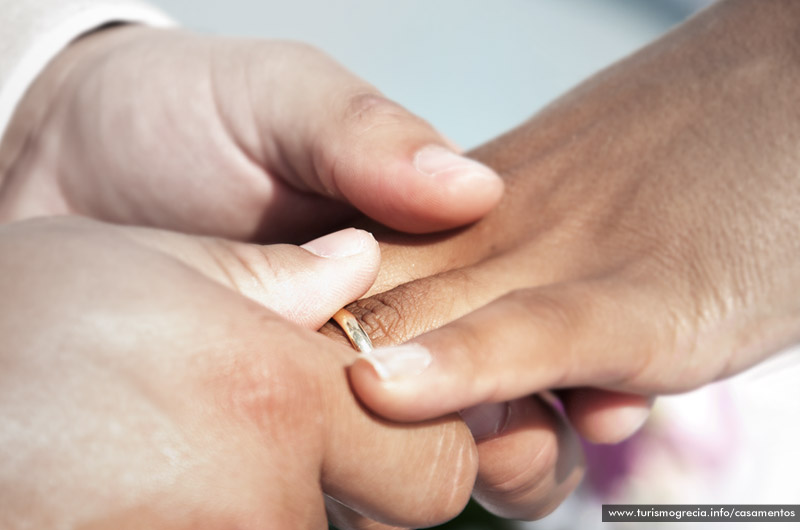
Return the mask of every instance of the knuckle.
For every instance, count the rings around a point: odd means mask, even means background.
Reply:
[[[233,355],[224,354],[207,365],[207,382],[215,398],[217,408],[223,412],[227,418],[255,427],[261,434],[272,441],[296,439],[298,433],[312,434],[308,429],[320,424],[322,411],[322,389],[316,373],[309,371],[307,366],[282,356],[279,364],[274,357],[266,356],[256,347],[251,351],[238,351]],[[300,342],[291,339],[291,331],[283,328],[282,339],[288,344]],[[263,326],[266,330],[274,326],[272,321],[263,321]]]
[[[673,311],[674,306],[660,290],[651,285],[618,278],[610,282],[605,282],[591,294],[594,301],[593,318],[600,334],[609,329],[607,339],[597,343],[615,351],[621,361],[607,363],[604,378],[614,388],[650,390],[664,382],[664,375],[678,368],[676,357],[663,353],[675,351],[679,315]]]
[[[505,300],[510,306],[527,320],[538,327],[538,331],[558,337],[563,330],[576,329],[578,325],[582,323],[585,312],[573,304],[567,304],[563,299],[541,290],[529,289],[514,291],[506,296]]]
[[[497,348],[493,341],[492,326],[477,325],[460,321],[455,321],[439,333],[451,358],[457,361],[457,366],[453,368],[458,374],[459,380],[470,386],[475,398],[482,402],[494,402],[502,399],[503,390],[502,380],[491,367],[502,366],[504,353]]]
[[[377,346],[402,343],[428,331],[441,328],[465,313],[464,298],[470,291],[470,277],[452,272],[446,278],[436,275],[412,281],[389,290],[355,302],[348,307],[362,322],[366,331]]]
[[[594,348],[586,345],[587,335],[596,332],[591,327],[599,304],[596,293],[591,293],[581,285],[575,284],[567,288],[562,287],[554,290],[528,289],[513,292],[506,296],[504,301],[513,313],[520,314],[523,321],[528,322],[531,336],[535,337],[536,349],[540,352],[557,352],[564,362],[548,363],[549,374],[545,377],[556,388],[561,386],[571,379],[585,367],[586,348]]]
[[[402,343],[414,337],[423,331],[413,316],[421,300],[416,290],[410,287],[401,286],[390,291],[354,302],[349,308],[361,321],[367,333],[376,345],[386,345]]]
[[[339,118],[331,121],[332,129],[317,139],[312,151],[312,163],[318,174],[324,189],[330,195],[341,195],[340,184],[348,174],[365,171],[365,160],[371,160],[376,143],[373,139],[377,131],[394,126],[403,119],[408,119],[409,114],[397,104],[379,94],[375,89],[359,82],[359,89],[345,89],[345,96],[335,97],[333,116]]]
[[[417,119],[400,105],[374,91],[368,90],[352,94],[346,98],[343,113],[349,131],[356,137],[362,136],[378,127],[389,126],[411,119]]]
[[[282,62],[290,68],[297,64],[317,63],[318,61],[335,62],[323,50],[307,42],[294,40],[281,40],[277,41],[257,41],[256,47],[265,54],[270,56],[274,54],[278,55],[283,58],[291,58]]]
[[[295,410],[305,386],[299,378],[278,376],[270,367],[258,362],[235,366],[230,375],[228,391],[226,398],[228,408],[250,420],[257,425],[261,426],[276,425],[284,425],[291,415],[290,411]],[[292,385],[287,384],[287,380],[294,380]]]

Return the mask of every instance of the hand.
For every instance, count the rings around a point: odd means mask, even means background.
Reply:
[[[65,217],[0,225],[0,364],[0,435],[4,457],[0,463],[0,528],[318,528],[326,523],[323,492],[338,500],[327,501],[352,528],[365,528],[370,518],[343,508],[339,501],[382,522],[405,526],[430,525],[456,515],[467,500],[474,480],[475,450],[468,431],[459,420],[448,419],[400,428],[368,414],[355,401],[342,371],[354,353],[312,332],[340,306],[362,294],[372,282],[379,262],[376,242],[362,231],[346,230],[297,248],[286,245],[264,247],[140,228],[125,228]]]
[[[383,256],[390,267],[379,281],[379,291],[410,280],[416,280],[354,305],[378,343],[387,344],[416,337],[410,346],[377,351],[354,364],[350,371],[353,387],[367,406],[384,416],[407,421],[433,417],[482,403],[502,403],[548,389],[577,389],[562,394],[567,416],[581,433],[594,440],[614,442],[642,421],[649,395],[687,391],[745,369],[800,338],[800,183],[797,178],[800,75],[795,36],[800,10],[796,3],[776,0],[767,2],[722,2],[653,45],[587,82],[520,128],[473,153],[506,177],[507,195],[499,208],[479,223],[444,240],[395,237]],[[526,420],[513,405],[483,405],[486,441],[480,443],[479,496],[497,513],[534,516],[536,505],[554,500],[554,462],[568,466],[554,445],[539,447],[535,462],[512,427]],[[449,322],[444,328],[417,337],[422,332]],[[621,412],[635,418],[619,422]]]
[[[137,224],[246,240],[291,242],[321,232],[354,215],[355,208],[387,225],[409,232],[435,231],[475,221],[498,202],[503,182],[487,167],[456,155],[450,143],[423,121],[392,102],[321,53],[305,45],[284,42],[217,38],[177,31],[127,26],[97,31],[68,47],[40,76],[19,107],[0,149],[0,221],[43,215],[72,213],[124,224]]]

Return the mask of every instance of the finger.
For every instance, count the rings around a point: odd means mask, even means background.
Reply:
[[[191,267],[301,325],[316,330],[337,310],[365,293],[376,277],[380,260],[378,245],[369,233],[362,230],[347,229],[319,238],[299,247],[288,245],[254,245],[213,238],[189,236],[165,231],[144,228],[121,232],[141,243],[179,259]]]
[[[322,477],[323,491],[345,504],[353,513],[346,519],[358,529],[372,521],[393,527],[426,527],[445,522],[460,513],[468,501],[473,488],[478,462],[473,441],[466,426],[454,415],[436,421],[400,427],[363,412],[357,416],[347,413],[358,408],[356,399],[347,387],[352,403],[345,408],[332,409],[328,416],[335,419],[328,432],[328,452],[325,458]]]
[[[574,432],[550,410],[530,399],[526,398],[512,404],[514,412],[509,422],[504,407],[499,414],[462,414],[478,438],[479,472],[476,495],[495,513],[509,517],[537,518],[551,510],[575,487],[582,473],[582,459]],[[489,302],[496,289],[509,289],[518,281],[507,274],[499,275],[493,266],[483,266],[423,279],[368,300],[362,300],[350,308],[365,318],[362,322],[369,330],[376,345],[389,345],[414,336],[437,320],[466,312],[472,303]],[[331,326],[322,330],[331,336],[337,336],[337,331]],[[496,410],[496,404],[478,406],[484,410]],[[447,299],[434,296],[439,292],[446,293]],[[509,479],[516,472],[516,481]]]
[[[291,387],[291,393],[308,396],[302,407],[294,407],[298,422],[318,418],[323,429],[318,439],[324,442],[320,482],[325,493],[348,509],[338,509],[337,513],[353,524],[370,525],[369,521],[392,527],[428,527],[451,519],[463,510],[471,495],[477,470],[477,455],[473,439],[464,423],[455,415],[413,425],[401,426],[381,419],[366,411],[353,394],[343,371],[357,354],[350,348],[314,333],[307,344],[287,349],[293,353],[285,360],[303,379],[287,377],[301,382]],[[297,355],[297,352],[316,352],[316,355]],[[305,411],[311,405],[315,410]]]
[[[677,346],[676,327],[661,307],[664,298],[613,282],[600,281],[564,284],[514,292],[440,329],[419,337],[412,343],[392,348],[377,349],[361,357],[349,370],[353,387],[367,406],[386,417],[406,421],[435,417],[484,402],[499,402],[520,397],[546,389],[582,386],[597,386],[630,392],[655,393],[680,391],[714,379],[723,368],[724,359],[701,368],[692,364],[691,356],[669,355]]]
[[[476,438],[480,465],[473,497],[491,512],[505,518],[532,520],[542,518],[558,506],[580,482],[584,468],[583,456],[577,436],[558,414],[536,397],[529,397],[505,403],[480,405],[461,413]]]
[[[648,418],[655,398],[634,394],[615,392],[592,388],[568,389],[558,394],[571,423],[581,436],[593,443],[602,444],[614,444],[625,440],[641,428]]]
[[[476,448],[468,429],[456,416],[407,426],[399,426],[376,417],[363,408],[351,391],[344,370],[353,359],[355,351],[317,333],[294,326],[271,312],[231,293],[231,301],[244,308],[235,314],[226,307],[214,307],[218,342],[204,342],[203,359],[197,363],[210,368],[212,376],[204,379],[205,387],[224,410],[224,419],[253,426],[256,438],[265,453],[283,455],[278,461],[270,461],[272,480],[292,481],[292,476],[280,473],[283,468],[301,468],[294,475],[309,478],[318,489],[368,518],[386,525],[404,527],[423,527],[443,522],[457,515],[468,502],[474,484],[477,466]],[[297,507],[298,503],[289,498],[279,500]],[[292,487],[286,487],[287,496],[294,495]],[[210,286],[224,292],[224,287]]]
[[[497,259],[461,269],[443,272],[409,282],[364,299],[359,299],[347,307],[359,319],[375,346],[388,346],[400,344],[455,320],[509,292],[524,285],[529,280],[509,272],[501,260]],[[328,324],[320,331],[329,336],[340,336],[341,332],[334,324]],[[414,261],[406,262],[409,268],[416,269]],[[388,280],[379,277],[378,281],[385,285]]]
[[[265,164],[297,190],[313,192],[346,201],[373,219],[399,230],[414,232],[430,232],[465,224],[479,219],[499,201],[503,187],[501,179],[488,167],[458,154],[451,143],[426,122],[390,100],[323,54],[308,47],[293,46],[289,51],[294,60],[284,61],[286,68],[268,74],[290,89],[268,91],[254,103],[260,133],[256,149]],[[252,86],[264,86],[263,68],[254,69]]]

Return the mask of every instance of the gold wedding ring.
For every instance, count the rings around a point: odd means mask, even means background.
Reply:
[[[373,349],[372,342],[358,319],[349,311],[345,309],[341,309],[334,314],[332,318],[342,329],[355,349],[362,353],[367,353]]]

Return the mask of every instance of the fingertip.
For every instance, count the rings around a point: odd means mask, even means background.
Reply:
[[[351,387],[354,393],[365,406],[378,415],[388,419],[399,421],[413,421],[413,417],[405,411],[405,404],[396,399],[392,393],[386,391],[384,379],[381,374],[381,367],[376,365],[371,357],[362,353],[352,363],[347,369],[347,372]]]
[[[336,187],[345,199],[368,216],[392,228],[410,233],[426,233],[444,230],[475,222],[491,211],[500,201],[504,188],[503,181],[491,168],[437,144],[429,144],[407,151],[399,143],[395,149],[372,149],[360,155],[360,162],[352,164],[338,164],[341,169],[336,178]]]
[[[418,174],[411,182],[419,187],[418,191],[429,194],[432,201],[441,202],[441,208],[433,211],[442,218],[438,221],[448,228],[453,227],[452,223],[463,224],[476,221],[485,215],[499,203],[504,189],[503,181],[494,170],[479,162],[445,147],[435,144],[422,147],[413,156],[412,165]],[[418,212],[421,216],[429,212]]]
[[[413,381],[393,381],[383,363],[377,360],[371,353],[360,354],[348,368],[348,375],[354,392],[359,398],[370,410],[383,417],[394,421],[411,422],[430,419],[442,415],[444,411],[432,410],[424,395]],[[374,350],[380,352],[386,348]]]
[[[364,230],[348,228],[318,238],[300,246],[306,257],[294,255],[294,259],[288,255],[281,258],[287,262],[286,273],[276,275],[274,285],[266,286],[271,292],[268,305],[286,318],[311,329],[318,329],[339,309],[366,293],[376,279],[380,264],[380,248],[372,234]]]
[[[588,441],[597,444],[613,444],[621,442],[636,433],[645,423],[649,417],[654,398],[638,395],[586,388],[588,389],[576,389],[565,392],[562,398],[566,414],[577,431]]]
[[[357,116],[338,122],[335,140],[317,143],[322,151],[315,157],[317,173],[328,191],[345,200],[368,216],[392,228],[406,232],[423,233],[445,230],[477,221],[498,204],[503,192],[503,181],[492,169],[463,155],[427,123],[385,98],[375,96],[368,98],[368,112],[363,112],[363,100],[356,108],[362,110]]]
[[[454,413],[482,402],[486,396],[464,381],[468,376],[460,370],[451,368],[449,352],[437,351],[436,356],[425,346],[419,343],[407,343],[395,346],[377,348],[361,354],[348,369],[353,389],[367,407],[387,419],[403,422],[425,421]]]
[[[400,382],[421,375],[432,363],[433,357],[430,351],[422,345],[411,343],[407,343],[395,346],[379,348],[362,354],[359,358],[369,363],[378,377],[385,383]]]
[[[353,228],[348,228],[319,237],[300,246],[318,257],[329,258],[343,258],[370,253],[379,252],[377,241],[371,233],[364,230]]]
[[[426,145],[417,150],[403,168],[400,183],[403,189],[392,197],[397,215],[388,216],[381,220],[394,228],[413,233],[424,233],[445,230],[476,222],[486,215],[500,202],[504,189],[503,181],[491,168],[439,145]]]
[[[300,247],[318,257],[326,259],[317,264],[327,271],[326,283],[334,289],[345,288],[345,291],[358,293],[340,305],[340,307],[354,300],[365,293],[375,280],[379,270],[381,257],[379,244],[371,233],[365,230],[353,228],[346,228],[305,243]],[[361,288],[368,282],[366,289]]]

